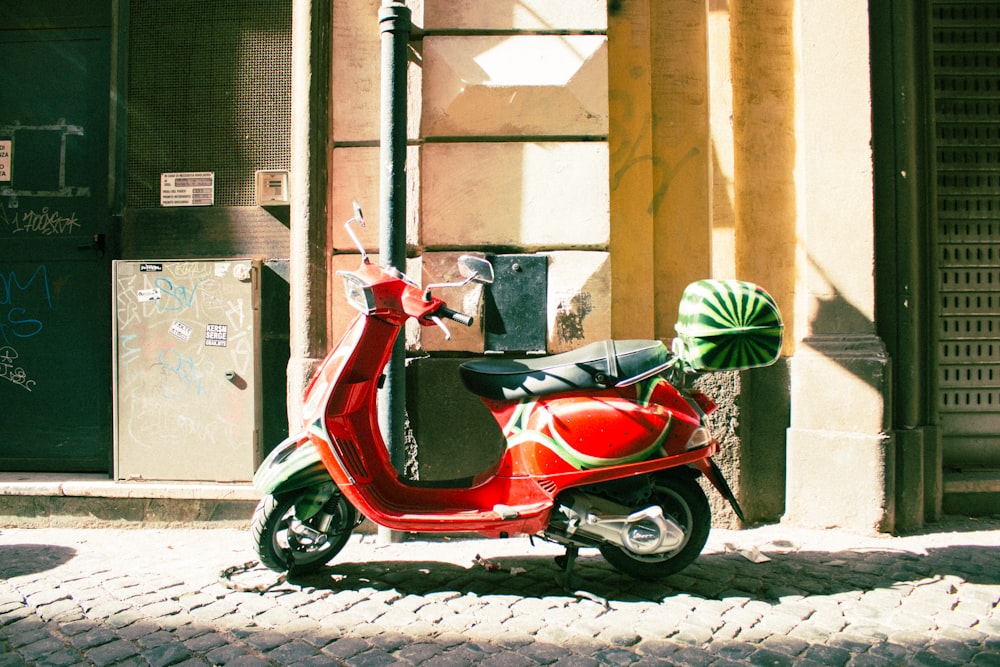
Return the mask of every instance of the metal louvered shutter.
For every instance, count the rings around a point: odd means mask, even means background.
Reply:
[[[1000,468],[1000,2],[962,2],[938,0],[930,4],[932,97],[933,165],[935,176],[935,231],[937,299],[936,344],[937,405],[943,437],[945,466],[953,468]]]

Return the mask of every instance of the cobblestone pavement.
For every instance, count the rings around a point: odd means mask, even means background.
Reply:
[[[777,525],[743,531],[714,530],[703,556],[687,570],[660,583],[639,583],[617,573],[594,552],[582,552],[571,588],[556,583],[555,546],[520,538],[504,541],[434,539],[384,545],[374,536],[355,536],[332,566],[309,578],[285,582],[260,567],[241,568],[254,558],[245,532],[225,529],[16,529],[0,531],[0,665],[360,665],[666,665],[897,665],[1000,664],[1000,519],[952,519],[920,535],[898,538],[856,536]]]

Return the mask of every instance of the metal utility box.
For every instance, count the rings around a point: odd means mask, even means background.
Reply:
[[[204,481],[227,482],[249,481],[260,459],[260,267],[258,261],[248,259],[116,261],[112,269],[115,304],[115,430],[114,465],[116,480]]]

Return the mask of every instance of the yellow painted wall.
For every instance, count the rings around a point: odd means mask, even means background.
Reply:
[[[611,246],[613,281],[613,335],[620,337],[647,337],[672,338],[678,303],[685,284],[711,275],[711,157],[709,111],[707,16],[704,0],[650,0],[622,3],[609,10],[609,87],[610,111],[609,136],[611,191]]]
[[[735,259],[736,277],[761,284],[775,296],[788,330],[794,330],[797,240],[795,78],[797,69],[794,38],[794,0],[729,0],[732,75],[734,168],[733,206],[735,225]],[[794,336],[785,336],[785,354],[791,353]]]
[[[608,24],[609,59],[609,108],[610,250],[612,278],[612,336],[619,338],[646,338],[655,336],[654,287],[651,279],[654,269],[654,217],[651,207],[653,199],[652,128],[649,0],[634,0],[609,9]]]
[[[655,279],[656,335],[662,338],[673,337],[680,294],[688,283],[711,276],[711,217],[712,213],[707,20],[705,0],[657,0],[651,4],[650,20],[651,30],[653,165],[653,198],[651,203],[655,228]]]
[[[685,284],[704,277],[737,278],[761,284],[776,297],[788,325],[793,325],[796,276],[795,85],[794,0],[644,0],[621,3],[609,15],[611,230],[613,285],[613,331],[615,335],[673,338],[677,304]]]
[[[409,134],[408,245],[425,280],[439,274],[456,250],[538,253],[548,257],[548,353],[607,337],[673,339],[679,296],[688,282],[709,277],[757,282],[775,296],[786,323],[784,361],[754,377],[742,419],[754,441],[733,465],[737,492],[767,487],[772,496],[763,512],[773,518],[785,507],[848,508],[845,480],[830,473],[840,463],[816,455],[842,456],[865,516],[835,518],[839,525],[871,525],[870,516],[882,524],[892,451],[886,443],[886,359],[873,329],[873,232],[867,4],[841,0],[811,3],[787,0],[408,0],[420,33],[411,45]],[[373,27],[379,1],[334,1],[330,209],[342,220],[349,196],[377,197],[378,36]],[[477,337],[444,349],[427,336],[411,344],[424,351],[480,352]],[[344,234],[331,232],[332,252],[347,250]],[[551,332],[573,328],[572,335],[561,339]],[[819,492],[827,503],[810,501]]]

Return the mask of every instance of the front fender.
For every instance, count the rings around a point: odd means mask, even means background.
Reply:
[[[277,446],[264,460],[258,468],[253,477],[253,485],[263,495],[275,495],[312,486],[330,483],[332,479],[312,441],[308,439],[303,432],[289,437]]]

